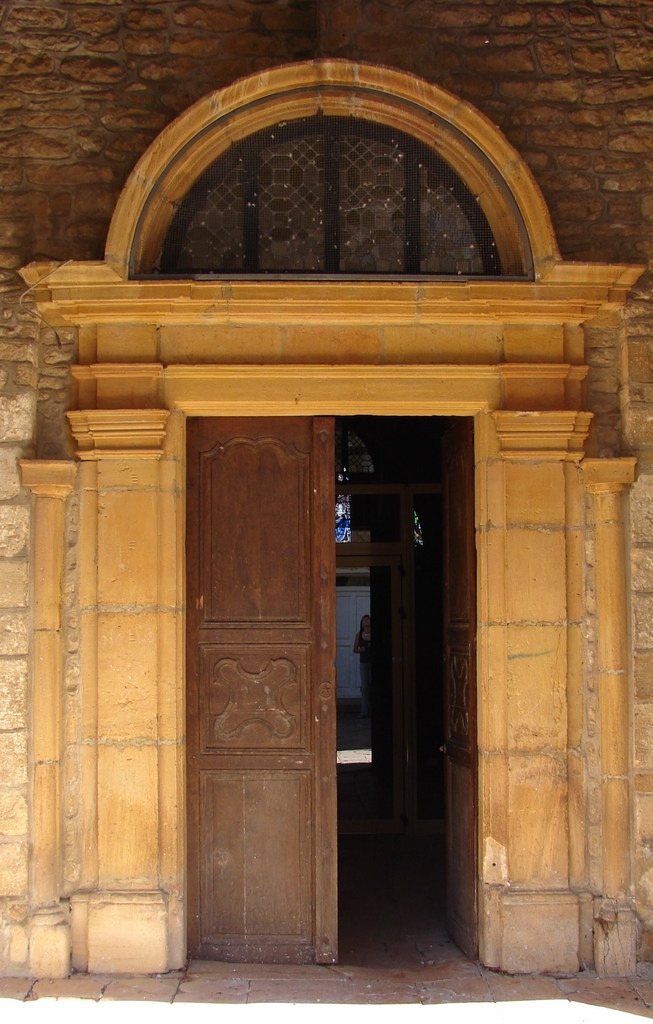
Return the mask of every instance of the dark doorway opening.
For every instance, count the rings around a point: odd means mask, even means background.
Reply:
[[[445,877],[446,764],[444,587],[445,581],[442,445],[452,420],[434,417],[353,417],[336,421],[336,491],[337,497],[336,556],[338,739],[339,928],[340,963],[416,967],[452,956],[452,944],[447,932]],[[371,679],[368,698],[359,680],[354,638],[364,615],[371,618]]]

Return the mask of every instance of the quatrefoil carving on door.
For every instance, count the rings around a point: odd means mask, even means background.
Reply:
[[[296,665],[287,658],[274,658],[258,661],[254,658],[244,658],[224,657],[215,664],[211,684],[210,709],[215,718],[213,727],[216,739],[232,741],[242,737],[244,732],[253,726],[258,733],[261,729],[270,739],[287,740],[296,731],[299,690]]]

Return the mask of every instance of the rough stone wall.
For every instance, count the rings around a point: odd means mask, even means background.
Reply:
[[[36,400],[37,331],[33,323],[18,307],[18,283],[11,270],[0,275],[4,315],[0,323],[0,825],[0,960],[21,963],[27,954],[27,941],[24,926],[28,888],[28,765],[27,760],[29,620],[29,579],[30,499],[21,492],[18,460],[32,450]]]
[[[0,13],[0,959],[19,965],[25,958],[23,922],[27,903],[28,772],[27,749],[29,497],[21,490],[16,460],[23,456],[58,458],[70,454],[64,413],[68,400],[68,364],[76,351],[73,333],[47,331],[29,313],[16,270],[30,260],[101,259],[107,227],[119,192],[133,164],[164,125],[198,98],[244,74],[286,62],[321,55],[389,64],[424,76],[472,102],[498,125],[530,164],[549,204],[562,254],[569,259],[652,263],[653,252],[653,4],[631,0],[521,0],[220,0],[192,3],[175,0],[4,0]],[[636,691],[635,730],[639,887],[645,922],[653,929],[653,628],[653,470],[649,454],[653,437],[653,313],[651,276],[642,279],[623,320],[607,320],[587,331],[587,360],[590,366],[589,408],[595,413],[591,454],[611,456],[631,452],[640,455],[640,477],[632,499],[633,586],[632,591]],[[75,865],[68,859],[66,871],[72,882]]]

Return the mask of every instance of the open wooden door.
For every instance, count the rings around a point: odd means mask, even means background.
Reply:
[[[188,424],[187,600],[188,608],[188,844],[189,952],[192,957],[248,962],[332,962],[336,959],[337,844],[335,753],[335,612],[333,420],[301,418],[189,419]]]
[[[468,956],[475,959],[478,949],[477,892],[477,769],[476,702],[476,589],[473,420],[460,418],[443,437],[444,578],[445,704],[445,778],[447,922],[451,936]]]

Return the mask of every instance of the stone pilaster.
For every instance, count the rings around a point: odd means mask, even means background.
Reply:
[[[51,978],[66,977],[70,967],[70,934],[68,906],[60,904],[62,855],[61,836],[61,784],[62,746],[61,713],[63,694],[62,625],[62,596],[64,541],[64,503],[74,484],[76,465],[67,461],[21,461],[22,483],[33,493],[32,600],[32,716],[31,720],[32,810],[31,836],[32,850],[30,892],[33,907],[29,932],[29,953],[30,969],[35,976]]]
[[[603,889],[594,906],[594,956],[597,973],[607,976],[633,974],[636,967],[636,920],[631,874],[630,689],[627,621],[627,599],[625,557],[624,493],[634,480],[636,459],[631,458],[586,460],[583,464],[586,487],[592,497],[595,543],[599,712],[600,716],[602,835],[601,850]]]
[[[171,939],[170,906],[176,898],[169,879],[180,875],[179,865],[167,871],[166,860],[177,847],[174,834],[178,801],[174,685],[178,668],[177,531],[175,461],[164,458],[168,411],[154,409],[118,409],[75,412],[68,414],[82,463],[81,568],[80,596],[84,657],[84,737],[87,776],[82,885],[73,898],[73,965],[79,969],[153,973],[180,965]]]
[[[501,411],[482,418],[477,433],[479,620],[478,624],[480,857],[481,870],[480,957],[486,965],[512,972],[579,969],[581,909],[574,876],[578,869],[573,850],[569,805],[578,782],[570,768],[570,733],[579,717],[573,694],[581,689],[577,631],[580,609],[571,596],[580,592],[580,533],[577,466],[591,416],[573,411]]]

